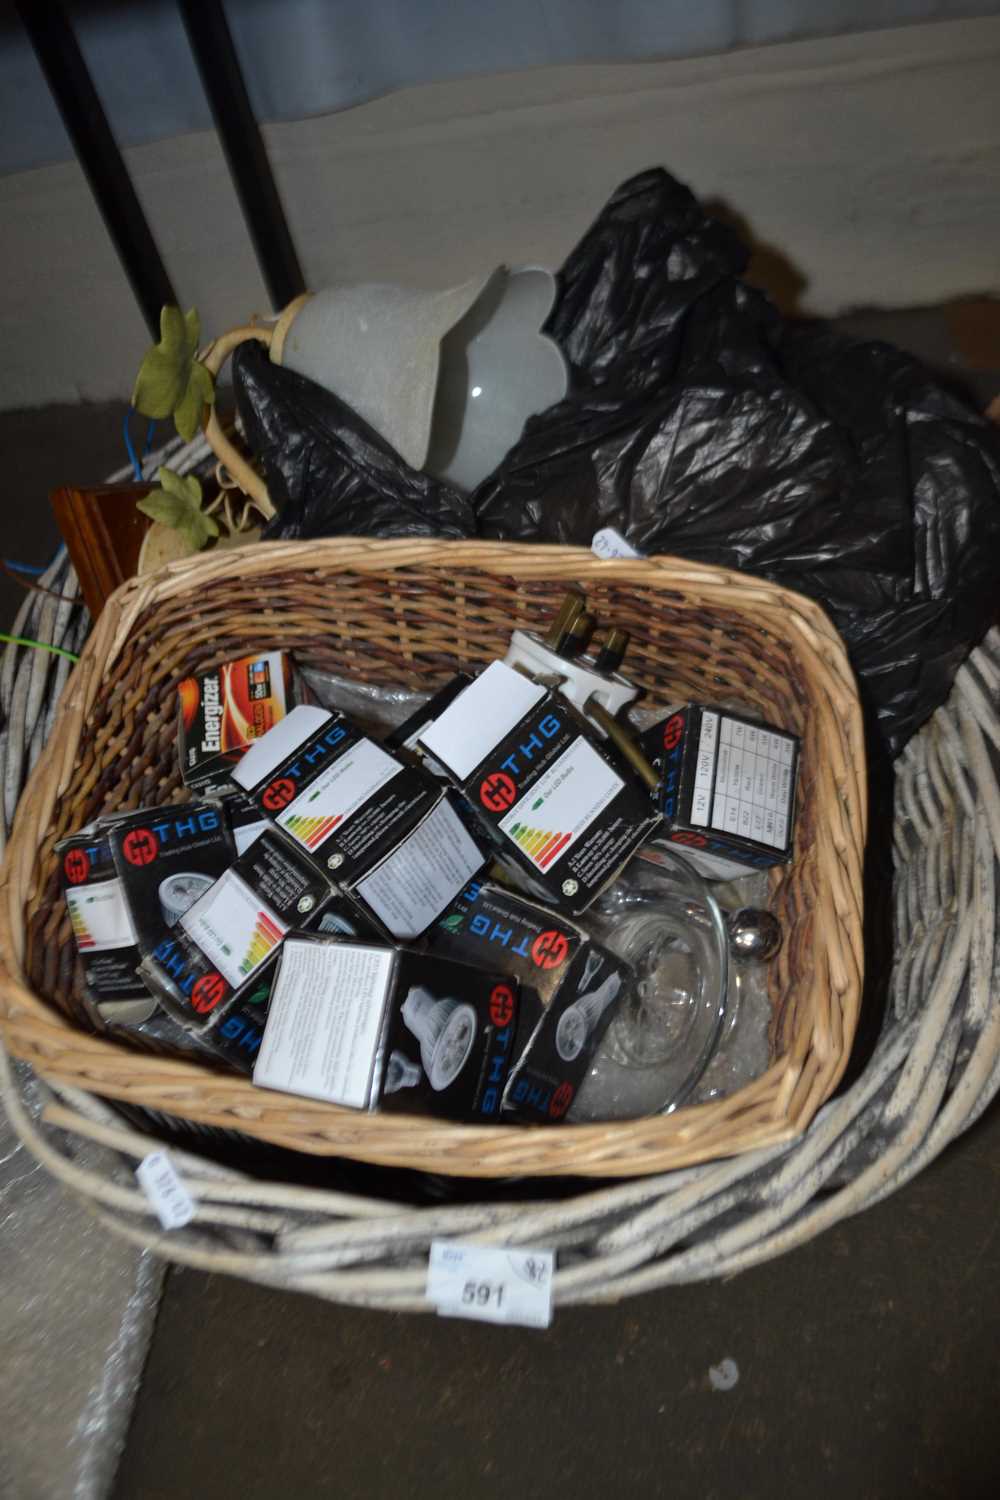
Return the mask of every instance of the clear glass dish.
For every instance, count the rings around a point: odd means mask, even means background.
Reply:
[[[718,1044],[725,1019],[729,977],[729,947],[725,920],[708,884],[661,839],[646,845],[587,914],[586,926],[595,938],[631,965],[636,982],[624,992],[568,1114],[570,1121],[581,1122],[634,1118],[673,1110],[686,1100],[697,1085]]]

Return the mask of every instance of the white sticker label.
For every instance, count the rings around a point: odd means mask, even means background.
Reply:
[[[141,1188],[165,1230],[179,1229],[188,1224],[194,1216],[196,1204],[182,1182],[172,1161],[164,1150],[148,1154],[136,1169],[135,1174]]]
[[[788,736],[705,711],[702,718],[691,820],[696,825],[730,833],[782,850],[786,849],[792,788],[791,769],[793,742]],[[715,790],[709,814],[712,769],[718,744],[718,757],[715,769]]]
[[[592,550],[596,556],[603,559],[618,558],[639,558],[644,555],[633,548],[615,528],[606,527],[598,530],[594,535],[592,541]]]
[[[233,835],[236,848],[237,856],[241,855],[256,842],[259,837],[265,832],[269,825],[267,819],[233,828]]]
[[[253,743],[230,774],[232,780],[245,789],[259,785],[284,760],[318,730],[334,719],[329,711],[314,705],[299,705]]]
[[[357,1108],[369,1106],[375,1059],[395,956],[393,949],[346,943],[316,943],[293,938],[285,944],[253,1077],[256,1085]]]
[[[549,870],[587,830],[623,787],[624,783],[582,736],[576,739],[515,805],[499,825],[500,830],[541,870]]]
[[[550,1250],[515,1250],[436,1240],[431,1245],[428,1267],[426,1295],[440,1315],[546,1329],[552,1322],[552,1286],[554,1267],[554,1252]]]
[[[358,893],[393,936],[402,941],[413,939],[425,931],[464,888],[483,863],[483,856],[450,803],[443,799],[405,841],[356,887]]]
[[[460,781],[464,781],[517,724],[544,698],[546,689],[502,662],[496,661],[488,666],[443,712],[422,736],[421,744]]]
[[[181,918],[179,924],[235,989],[253,974],[282,940],[289,927],[230,869]]]
[[[404,769],[403,765],[371,740],[362,739],[344,753],[322,773],[279,814],[276,821],[289,832],[298,843],[309,850],[315,850],[345,821],[361,808],[370,798]]]
[[[417,752],[419,742],[425,733],[429,731],[435,721],[433,718],[429,718],[420,725],[409,736],[403,743],[402,748],[413,752]]]
[[[429,718],[403,742],[402,748],[420,756],[422,760],[423,768],[438,779],[449,780],[448,772],[428,753],[422,751],[421,741],[423,737],[432,727],[435,721]]]
[[[67,889],[65,893],[76,945],[80,955],[135,945],[136,938],[119,879],[114,879],[90,885]]]

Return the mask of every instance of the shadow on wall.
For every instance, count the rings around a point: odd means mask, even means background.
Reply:
[[[748,284],[766,293],[785,317],[796,317],[804,315],[801,299],[809,280],[790,258],[778,247],[757,236],[749,220],[724,199],[713,198],[705,200],[704,207],[706,213],[735,231],[750,251],[751,258],[743,278]]]
[[[849,335],[897,344],[923,361],[952,392],[1000,420],[1000,300],[987,293],[955,299],[941,306],[892,308],[859,307],[837,319],[838,326]],[[748,218],[723,198],[712,198],[703,203],[707,213],[736,232],[750,251],[750,260],[742,279],[768,296],[783,316],[798,319],[814,317],[805,296],[809,279],[782,249],[758,236]]]

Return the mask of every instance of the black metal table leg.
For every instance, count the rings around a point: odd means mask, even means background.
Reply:
[[[62,6],[54,0],[43,5],[36,0],[17,0],[17,9],[63,119],[77,155],[151,333],[158,340],[161,307],[178,301],[69,21]]]
[[[261,268],[276,311],[305,290],[305,283],[260,132],[253,112],[221,0],[177,0]]]

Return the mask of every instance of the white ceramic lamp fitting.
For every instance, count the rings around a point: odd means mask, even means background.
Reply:
[[[564,1062],[572,1062],[579,1056],[603,1014],[617,997],[621,986],[621,975],[613,972],[592,992],[579,998],[562,1015],[556,1028],[556,1050]]]
[[[477,1031],[476,1013],[472,1005],[449,998],[437,1000],[422,986],[416,986],[408,994],[401,1011],[404,1022],[419,1042],[424,1070],[433,1089],[440,1091],[450,1086],[460,1074],[473,1048]]]
[[[560,692],[582,711],[592,697],[613,717],[638,697],[639,689],[617,673],[598,673],[586,657],[564,658],[551,649],[535,634],[519,630],[514,630],[504,661],[507,666],[525,668],[531,675],[543,679],[558,678]],[[604,732],[595,726],[600,735]]]

